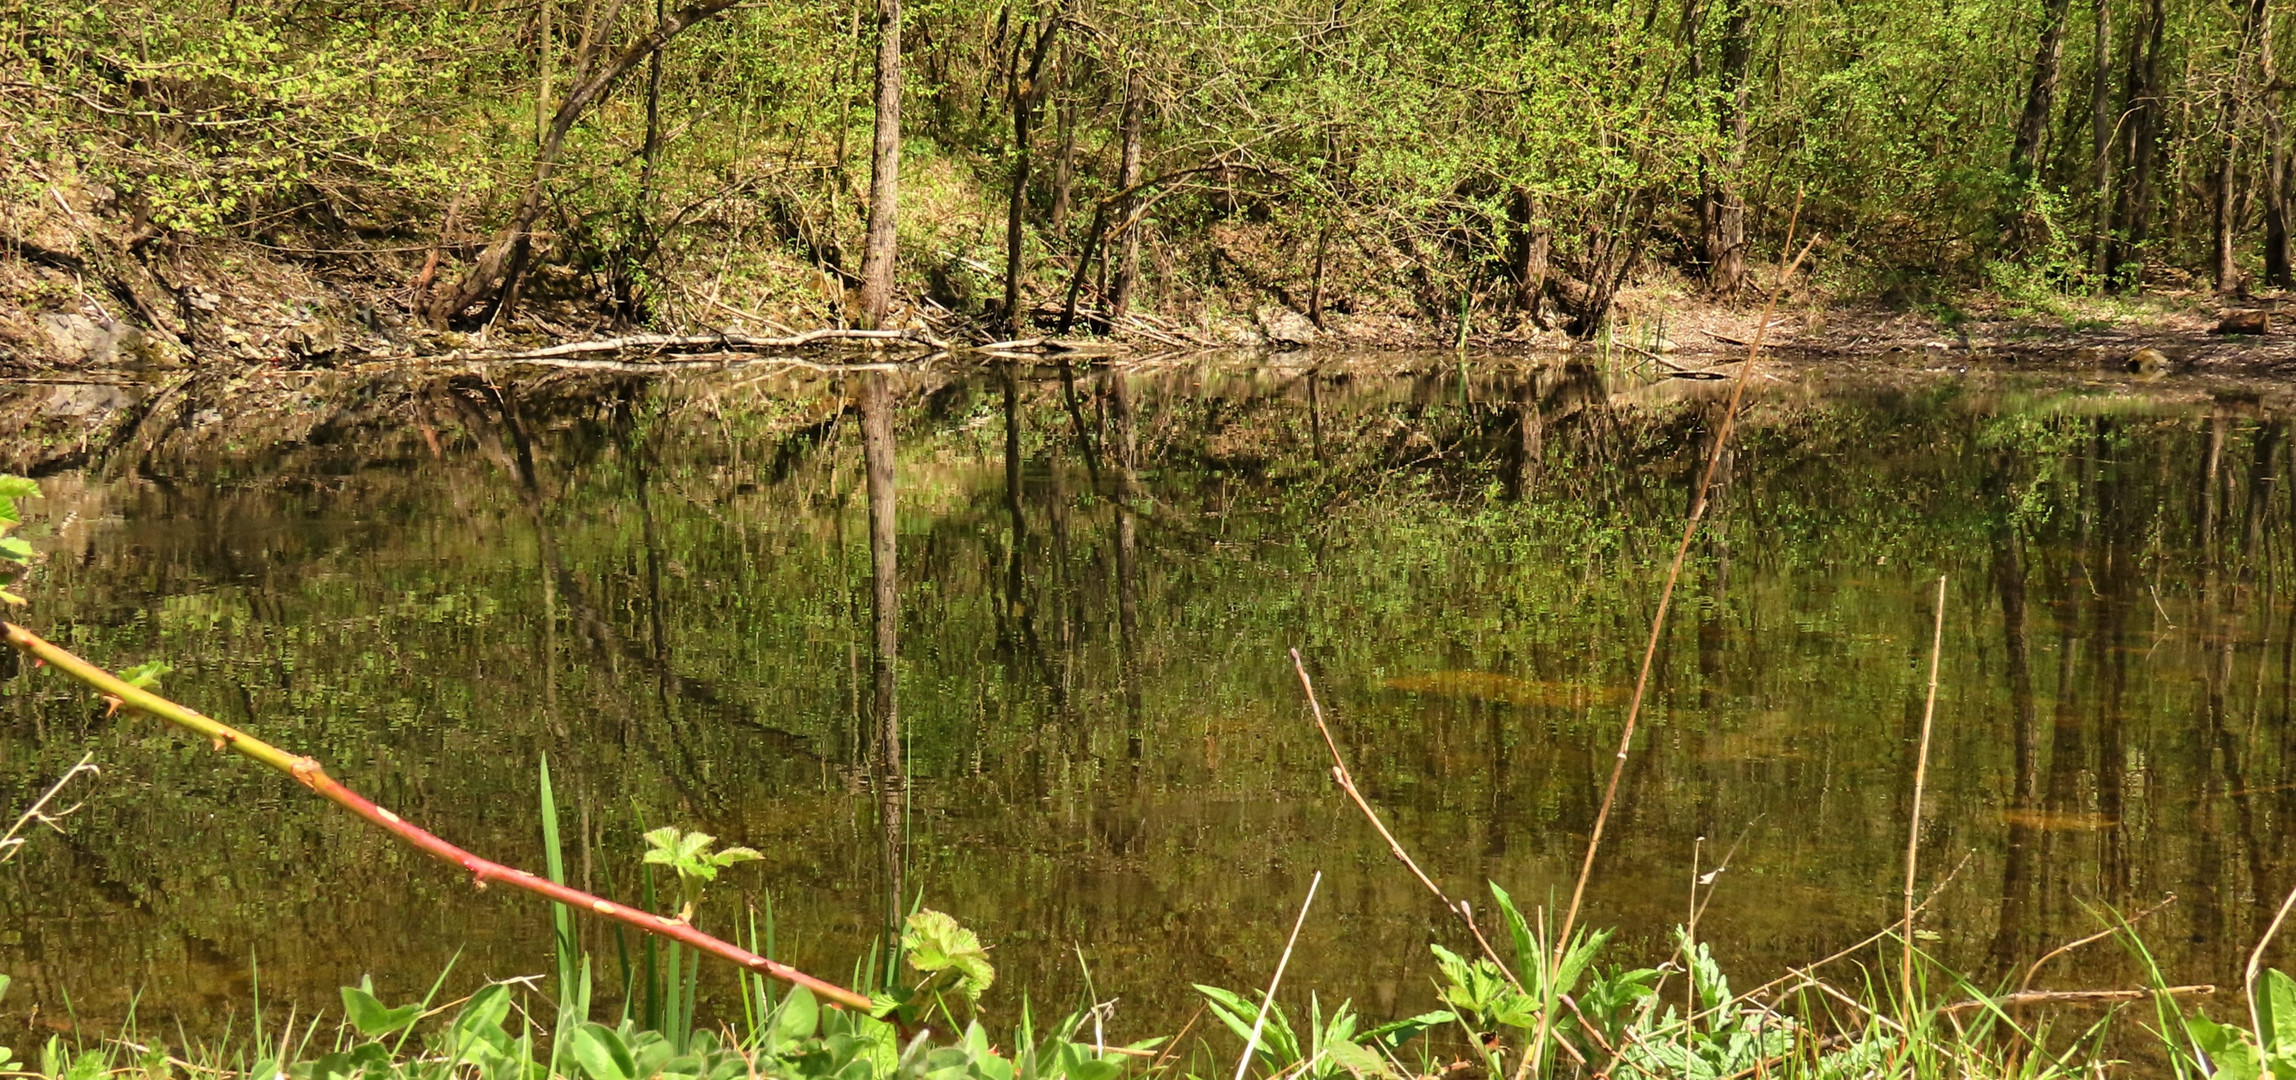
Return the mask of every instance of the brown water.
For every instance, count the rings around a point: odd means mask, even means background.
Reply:
[[[779,953],[827,977],[846,978],[878,929],[888,862],[912,894],[979,929],[1001,970],[991,1008],[1078,1000],[1084,963],[1127,1038],[1171,1030],[1194,1006],[1188,984],[1263,982],[1312,874],[1325,878],[1287,984],[1388,1014],[1429,999],[1427,943],[1461,936],[1336,790],[1285,650],[1306,655],[1364,791],[1436,879],[1480,905],[1485,878],[1532,904],[1567,891],[1593,819],[1662,575],[1727,384],[1612,376],[1550,364],[1438,361],[1276,366],[1150,365],[1132,371],[942,370],[899,375],[900,729],[910,781],[898,848],[887,851],[871,769],[870,564],[859,438],[838,378],[765,366],[691,375],[281,377],[143,425],[127,448],[49,476],[30,536],[49,554],[26,621],[101,663],[171,660],[166,693],[321,760],[349,785],[477,852],[539,868],[535,766],[550,756],[577,884],[635,900],[640,828],[674,822],[762,850],[765,862],[729,871],[700,918],[723,932],[772,900]],[[1616,959],[1661,960],[1694,871],[1728,860],[1700,930],[1736,975],[1760,981],[1886,925],[1897,908],[1936,575],[1948,573],[1943,674],[1923,836],[1925,889],[1959,868],[1929,916],[1941,956],[1987,976],[2098,928],[2090,908],[2176,902],[2145,925],[2173,981],[2228,983],[2292,875],[2291,573],[2296,455],[2282,404],[2231,388],[1978,373],[1860,377],[1793,369],[1758,383],[1679,597],[1588,905],[1592,923],[1622,927]],[[133,1002],[145,1023],[212,1033],[260,987],[265,1013],[334,1008],[335,988],[371,973],[387,998],[418,994],[459,950],[458,985],[548,970],[547,912],[405,852],[281,778],[94,703],[55,675],[9,669],[0,693],[0,825],[86,751],[105,768],[78,811],[0,872],[0,1031],[114,1023]],[[2130,964],[2108,943],[2059,961],[2043,985],[2130,985]],[[17,404],[75,400],[45,385],[13,390]],[[585,936],[614,983],[612,935]],[[739,1007],[710,981],[703,1013]]]

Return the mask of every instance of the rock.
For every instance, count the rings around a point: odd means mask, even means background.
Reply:
[[[295,324],[281,333],[276,340],[293,355],[306,358],[324,357],[335,353],[340,347],[340,337],[334,325],[328,320],[314,318]]]
[[[2264,310],[2233,310],[2224,313],[2214,331],[2219,334],[2250,335],[2263,335],[2268,332],[2271,312]]]
[[[84,362],[106,340],[106,333],[103,327],[85,316],[74,313],[45,313],[37,317],[37,324],[47,336],[54,351],[59,357],[70,362]]]
[[[1302,348],[1313,344],[1317,335],[1316,327],[1307,317],[1289,309],[1272,305],[1259,308],[1255,313],[1265,337],[1270,345],[1280,348]]]
[[[2142,375],[2159,375],[2166,371],[2170,363],[2169,358],[2158,349],[2146,347],[2135,350],[2123,364],[2127,371]]]

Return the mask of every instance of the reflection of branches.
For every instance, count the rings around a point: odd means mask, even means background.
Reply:
[[[9,862],[21,851],[27,842],[20,833],[35,822],[62,834],[61,820],[80,809],[84,804],[76,803],[69,807],[51,812],[44,809],[73,778],[84,772],[91,775],[99,774],[100,770],[92,764],[92,750],[63,775],[26,810],[0,838],[0,865]]]

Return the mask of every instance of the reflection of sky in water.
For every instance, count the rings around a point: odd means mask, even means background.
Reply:
[[[1223,373],[1023,378],[1010,417],[997,375],[907,385],[902,427],[903,721],[913,779],[908,882],[994,944],[1005,1010],[1024,988],[1062,1008],[1080,990],[1079,943],[1128,1038],[1177,1025],[1192,981],[1239,985],[1263,978],[1311,872],[1328,875],[1287,984],[1384,1013],[1424,1003],[1433,940],[1457,934],[1332,789],[1284,650],[1303,648],[1366,793],[1454,896],[1496,878],[1528,905],[1569,887],[1718,391],[1568,379]],[[1738,844],[1700,930],[1742,979],[1825,954],[1893,917],[1935,573],[1952,575],[1924,878],[1960,871],[1932,911],[1945,956],[1983,973],[2096,928],[2083,906],[2181,900],[2150,924],[2173,981],[2226,981],[2288,878],[2291,724],[2289,439],[2268,409],[2140,403],[2043,386],[1977,394],[1942,384],[1834,388],[1812,379],[1759,387],[1663,651],[1655,694],[1590,898],[1592,921],[1623,926],[1619,958],[1654,959],[1682,911],[1696,838],[1704,865]],[[534,761],[551,755],[578,880],[633,900],[639,824],[684,823],[764,851],[704,904],[703,924],[731,930],[771,884],[782,953],[825,976],[844,977],[871,932],[880,859],[867,766],[868,565],[857,440],[830,383],[725,375],[657,386],[581,384],[528,393],[512,424],[484,395],[418,394],[387,423],[283,453],[188,450],[103,476],[52,476],[37,538],[53,555],[31,620],[98,660],[172,659],[171,694],[326,762],[347,784],[481,852],[535,866]],[[0,970],[18,976],[9,1015],[117,1017],[137,989],[146,1020],[216,1028],[260,957],[266,1005],[333,1008],[333,988],[371,972],[390,997],[418,991],[464,945],[460,977],[531,975],[549,966],[541,904],[471,889],[274,778],[93,706],[43,676],[10,679],[0,700],[0,802],[12,807],[91,746],[108,771],[71,827],[0,873]],[[2097,948],[2061,965],[2082,986],[2129,978],[2119,955]],[[587,941],[612,969],[611,935]]]

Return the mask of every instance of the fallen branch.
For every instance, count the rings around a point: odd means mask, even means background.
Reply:
[[[436,358],[445,361],[484,360],[526,360],[633,351],[662,352],[699,349],[717,351],[798,348],[830,341],[904,342],[934,349],[946,349],[945,343],[919,330],[859,330],[830,328],[813,330],[787,337],[758,337],[735,333],[685,335],[647,334],[572,342],[525,350],[457,350]]]
[[[69,676],[117,705],[147,714],[209,740],[217,750],[229,750],[274,769],[389,832],[419,850],[467,871],[479,889],[496,880],[580,910],[676,941],[808,990],[836,1004],[866,1012],[872,1006],[866,997],[731,944],[683,922],[616,903],[474,855],[410,823],[352,791],[328,775],[316,759],[291,754],[211,718],[131,684],[13,623],[0,622],[8,644]]]

